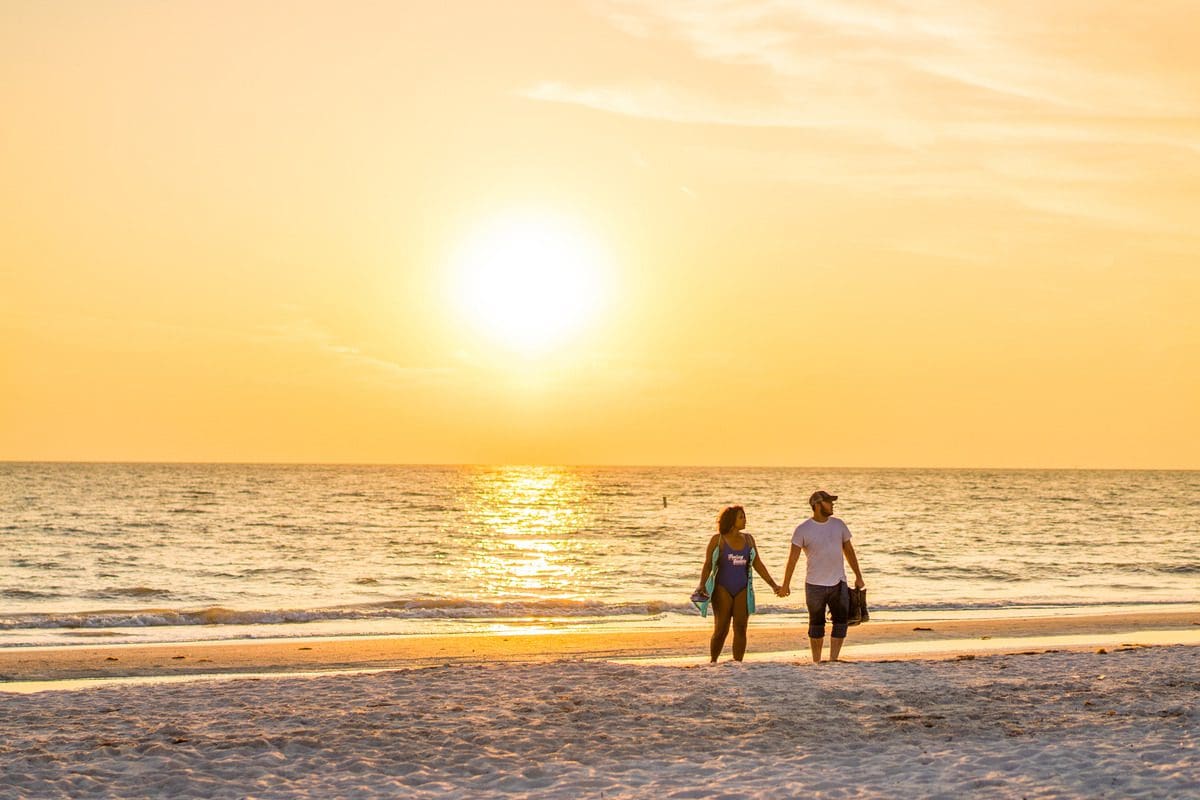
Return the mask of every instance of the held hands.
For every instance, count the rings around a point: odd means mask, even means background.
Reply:
[[[774,590],[776,596],[782,598],[786,597],[790,595],[790,588],[785,585],[780,586],[776,586]]]

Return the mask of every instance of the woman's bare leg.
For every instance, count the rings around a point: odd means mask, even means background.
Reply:
[[[743,590],[732,600],[732,625],[734,634],[732,647],[733,651],[733,658],[737,661],[742,661],[747,647],[748,609],[748,590]]]
[[[710,643],[710,661],[715,663],[723,649],[734,613],[734,600],[723,586],[717,585],[714,590],[710,603],[714,613],[714,630]],[[735,635],[735,649],[736,647],[736,633]]]

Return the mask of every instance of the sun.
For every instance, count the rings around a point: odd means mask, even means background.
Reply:
[[[500,346],[525,355],[540,354],[559,347],[581,332],[596,316],[602,303],[605,257],[598,243],[575,221],[552,213],[512,215],[484,225],[464,243],[455,266],[454,293],[467,323]]]

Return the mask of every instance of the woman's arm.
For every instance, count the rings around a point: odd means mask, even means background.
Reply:
[[[766,581],[773,591],[778,592],[780,588],[778,584],[772,579],[762,559],[755,557],[753,564],[755,571]],[[753,537],[750,537],[750,545],[757,550]]]
[[[711,538],[705,551],[705,556],[700,577],[700,581],[697,591],[703,593],[712,567],[712,555],[714,548],[719,545],[720,534],[716,534]]]

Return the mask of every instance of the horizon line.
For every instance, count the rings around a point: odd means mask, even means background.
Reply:
[[[991,471],[1013,471],[1136,472],[1199,472],[1200,467],[1150,467],[972,466],[808,465],[733,464],[666,464],[566,463],[468,462],[283,461],[227,461],[67,459],[0,459],[0,465],[93,465],[152,466],[284,466],[307,467],[407,467],[480,468],[564,468],[587,469],[729,469],[826,470]]]

